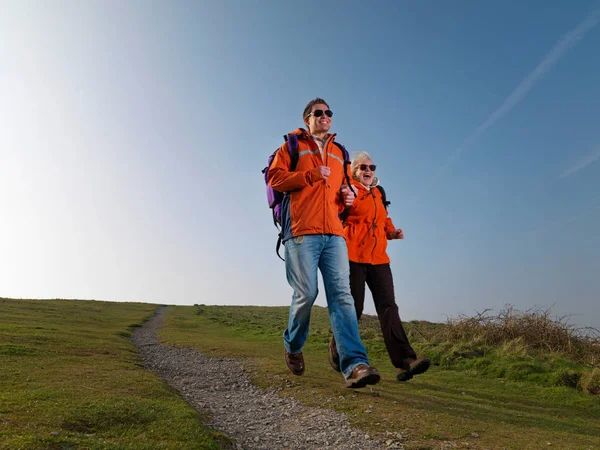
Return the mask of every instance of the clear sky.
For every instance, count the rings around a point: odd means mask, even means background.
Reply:
[[[72,298],[178,304],[290,305],[291,295],[282,263],[275,255],[276,232],[267,204],[261,170],[284,134],[300,126],[304,105],[317,95],[326,99],[334,113],[332,129],[351,152],[360,149],[370,151],[390,201],[390,216],[405,232],[406,240],[390,242],[389,250],[401,318],[437,321],[490,308],[497,312],[509,303],[522,310],[549,306],[556,316],[572,315],[571,323],[600,327],[600,5],[599,1],[411,1],[345,2],[259,0],[217,1],[39,1],[7,0],[0,2],[0,296],[23,298]],[[326,305],[323,290],[316,304]],[[366,312],[375,313],[370,298]]]

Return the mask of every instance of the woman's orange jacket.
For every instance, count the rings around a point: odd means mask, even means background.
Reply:
[[[369,190],[359,182],[353,179],[352,184],[358,195],[350,209],[345,224],[345,233],[349,254],[349,260],[353,262],[373,264],[385,264],[391,262],[386,252],[387,246],[387,235],[396,229],[390,218],[383,203],[381,192],[373,187]]]
[[[313,234],[327,234],[344,236],[344,232],[339,215],[343,209],[340,191],[341,185],[346,183],[346,175],[343,170],[348,170],[349,177],[349,166],[344,168],[344,156],[342,151],[334,142],[335,134],[329,134],[324,146],[324,161],[317,145],[306,130],[300,128],[292,132],[298,136],[298,149],[299,157],[295,171],[290,171],[291,158],[286,143],[279,148],[268,172],[268,182],[272,188],[281,192],[289,192],[289,205],[284,200],[282,221],[283,225],[283,242],[292,237]],[[319,166],[328,166],[331,172],[326,181],[321,174]]]

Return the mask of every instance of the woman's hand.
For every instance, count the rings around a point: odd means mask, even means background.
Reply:
[[[390,231],[388,234],[388,239],[392,240],[395,239],[404,239],[403,229],[397,229],[393,231]]]

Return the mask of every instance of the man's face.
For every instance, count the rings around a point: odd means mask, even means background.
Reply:
[[[329,108],[324,104],[314,104],[312,108],[310,115],[305,119],[305,123],[312,134],[325,133],[329,131],[332,122],[332,118],[327,115],[326,111],[330,113]],[[321,113],[317,112],[316,114],[321,116],[315,116],[315,111],[321,111]]]

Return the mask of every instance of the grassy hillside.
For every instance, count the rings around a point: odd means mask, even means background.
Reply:
[[[128,338],[132,327],[140,324],[153,314],[157,305],[90,301],[53,300],[49,301],[0,299],[0,449],[63,449],[86,448],[101,449],[196,448],[217,449],[224,437],[201,425],[208,419],[201,416],[158,378],[143,369],[137,350]]]
[[[551,374],[555,371],[592,372],[583,362],[570,361],[568,354],[541,350],[514,343],[502,348],[476,340],[469,343],[451,335],[452,342],[440,340],[449,333],[449,326],[424,322],[407,323],[406,329],[419,352],[426,350],[432,354],[435,365],[426,373],[407,383],[398,383],[382,342],[376,317],[365,317],[361,322],[361,332],[372,362],[382,373],[383,381],[375,387],[352,391],[344,388],[341,376],[330,368],[327,359],[327,345],[331,336],[326,308],[313,308],[310,337],[304,352],[307,365],[305,376],[295,377],[289,373],[283,360],[282,334],[287,322],[287,308],[206,306],[174,307],[169,309],[167,323],[159,336],[164,342],[174,345],[196,347],[211,355],[224,355],[244,358],[255,370],[255,380],[259,385],[277,388],[282,396],[293,396],[310,405],[330,407],[348,414],[355,424],[372,433],[380,433],[393,439],[401,436],[406,449],[470,448],[515,449],[559,448],[564,449],[600,449],[600,398],[577,388],[558,382]]]
[[[516,324],[518,314],[502,325],[507,342],[495,342],[495,334],[483,331],[497,331],[491,318],[480,317],[447,325],[418,322],[405,324],[418,352],[426,351],[438,365],[407,383],[397,383],[382,342],[377,319],[366,315],[361,322],[361,332],[373,364],[381,371],[384,380],[374,387],[355,391],[344,388],[342,377],[328,366],[327,345],[331,336],[326,309],[313,308],[312,326],[305,352],[307,367],[304,377],[291,376],[283,360],[282,333],[286,326],[288,309],[284,307],[171,306],[167,313],[167,322],[160,334],[162,342],[184,347],[196,347],[208,354],[242,357],[253,369],[256,384],[277,389],[281,396],[293,396],[310,405],[330,408],[347,413],[352,422],[370,433],[401,441],[406,449],[474,448],[487,449],[600,449],[600,398],[594,390],[597,365],[595,341],[580,340],[576,333],[568,334],[568,347],[550,349],[552,325],[545,324],[536,335],[546,333],[540,349],[523,338],[512,335],[507,323]],[[220,448],[227,438],[201,425],[209,419],[197,413],[152,374],[144,370],[137,351],[128,338],[133,327],[139,325],[153,313],[157,305],[125,303],[55,300],[49,301],[0,299],[0,449],[119,448]]]

